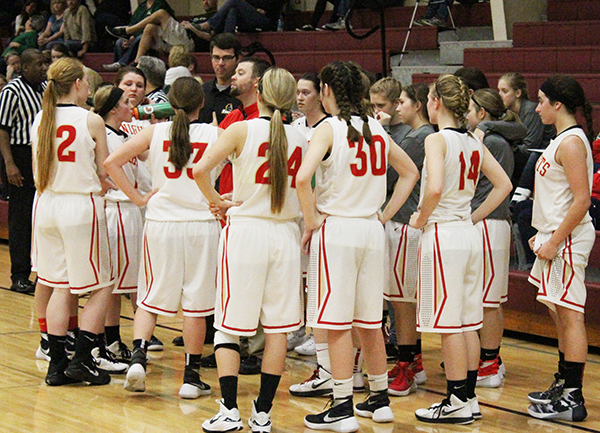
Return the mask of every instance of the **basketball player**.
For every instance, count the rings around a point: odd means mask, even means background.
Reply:
[[[83,381],[96,385],[108,384],[110,380],[108,373],[98,370],[91,354],[98,335],[103,329],[106,309],[114,284],[109,253],[108,239],[102,194],[114,184],[105,180],[107,176],[102,164],[107,155],[106,134],[102,118],[80,107],[88,98],[89,86],[81,61],[65,57],[52,64],[48,71],[48,85],[45,92],[41,111],[36,117],[32,127],[32,138],[34,175],[39,196],[34,215],[38,278],[44,284],[54,289],[47,308],[48,339],[51,358],[46,379],[47,385],[54,386]],[[72,296],[89,293],[90,297],[83,310],[75,354],[70,364],[64,351],[69,318],[69,302]]]
[[[584,307],[586,298],[585,269],[595,238],[595,231],[588,212],[589,207],[593,172],[593,161],[590,144],[593,138],[592,109],[580,84],[572,77],[561,75],[550,76],[542,85],[538,93],[538,105],[536,109],[545,125],[553,124],[558,134],[550,143],[536,164],[534,201],[532,223],[539,233],[528,241],[531,248],[537,256],[528,280],[539,288],[537,299],[548,306],[550,313],[556,324],[559,343],[559,368],[555,381],[547,391],[530,393],[529,400],[533,402],[528,411],[531,416],[542,419],[561,419],[571,421],[583,421],[587,415],[582,392],[583,375],[587,353],[587,338],[584,320]],[[575,114],[580,106],[587,123],[588,135],[578,126]]]
[[[183,328],[186,361],[184,379],[179,395],[183,398],[197,398],[211,393],[211,387],[200,380],[199,370],[206,325],[204,317],[212,313],[214,308],[217,259],[215,253],[218,244],[219,224],[209,211],[207,202],[194,184],[191,171],[193,162],[199,160],[205,150],[216,141],[218,132],[215,126],[195,122],[204,99],[201,85],[192,77],[182,77],[175,81],[169,90],[169,98],[176,113],[173,122],[162,122],[144,129],[111,154],[105,165],[111,176],[123,192],[139,207],[147,205],[143,242],[142,270],[138,287],[138,308],[135,313],[133,352],[124,388],[129,391],[144,392],[146,375],[146,352],[158,315],[175,316],[181,305],[184,318]],[[153,184],[155,189],[143,196],[128,177],[122,167],[135,157],[148,150]],[[212,172],[211,179],[215,182],[217,172]]]
[[[481,231],[473,226],[497,207],[511,190],[511,183],[505,172],[480,141],[465,130],[465,115],[469,105],[469,90],[462,80],[452,75],[443,75],[430,88],[427,107],[431,121],[438,125],[440,132],[428,136],[425,141],[425,159],[419,208],[411,217],[410,224],[413,228],[423,229],[420,252],[417,309],[417,331],[441,333],[447,385],[447,396],[441,403],[416,411],[416,417],[423,422],[468,424],[481,417],[475,392],[479,360],[479,340],[476,329],[481,328],[483,318],[482,291],[483,266],[481,255]],[[487,198],[471,216],[470,206],[481,171],[489,180],[493,187]]]
[[[416,302],[418,250],[422,231],[414,229],[408,225],[411,216],[417,209],[419,198],[420,182],[417,182],[410,195],[402,207],[385,226],[388,249],[389,271],[388,275],[389,281],[384,291],[384,297],[392,303],[395,320],[396,334],[398,345],[398,355],[396,365],[388,374],[389,385],[388,392],[393,395],[404,396],[416,391],[417,385],[425,382],[427,377],[422,365],[421,342],[419,334],[416,330]],[[398,143],[421,172],[425,155],[424,139],[435,131],[429,122],[427,110],[427,101],[428,87],[422,83],[402,89],[397,109],[399,121],[411,128],[410,132]],[[391,196],[398,174],[392,169],[388,169],[387,176],[388,197]],[[397,134],[392,133],[391,137],[396,141]],[[385,118],[380,113],[380,122]]]
[[[303,323],[302,319],[299,218],[300,208],[295,192],[296,178],[307,144],[306,139],[292,127],[283,124],[282,113],[289,113],[295,102],[295,80],[287,70],[272,67],[264,73],[258,84],[257,91],[259,118],[234,123],[227,128],[213,148],[209,149],[194,169],[195,180],[213,208],[223,216],[226,210],[229,218],[221,237],[215,311],[215,351],[222,397],[219,412],[201,425],[206,432],[221,432],[239,430],[243,427],[237,404],[237,388],[240,359],[239,337],[255,335],[260,321],[266,336],[259,395],[252,405],[252,413],[247,423],[253,432],[270,432],[272,426],[270,414],[278,385],[285,367],[287,332],[298,330]],[[233,201],[224,199],[217,193],[209,176],[210,171],[229,156],[233,165]]]
[[[382,226],[400,207],[412,189],[418,177],[417,169],[404,152],[390,141],[382,126],[374,119],[367,116],[367,107],[363,97],[365,90],[360,69],[355,63],[338,61],[326,65],[320,72],[322,102],[325,110],[334,117],[325,120],[314,132],[305,160],[298,174],[298,193],[304,217],[303,249],[306,253],[310,244],[308,324],[312,327],[327,329],[333,381],[333,402],[331,408],[319,414],[305,416],[305,425],[312,429],[323,429],[345,432],[358,431],[358,423],[353,412],[378,422],[393,422],[393,417],[387,393],[386,355],[381,329],[384,274],[385,234]],[[354,409],[352,401],[353,381],[353,349],[351,330],[353,326],[357,328],[369,373],[370,397]],[[390,202],[381,214],[379,210],[385,199],[386,170],[388,158],[391,165],[401,174]],[[312,177],[319,168],[314,194],[311,185]]]

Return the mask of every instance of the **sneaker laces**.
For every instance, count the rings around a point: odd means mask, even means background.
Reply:
[[[301,383],[304,384],[320,379],[320,377],[319,372],[322,367],[319,364],[316,369],[313,372],[312,376],[303,382]]]

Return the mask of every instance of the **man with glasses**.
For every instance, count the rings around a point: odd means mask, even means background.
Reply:
[[[235,35],[230,33],[222,33],[214,37],[210,44],[211,63],[215,74],[215,79],[202,84],[205,95],[205,103],[199,115],[199,121],[205,123],[212,123],[214,115],[219,125],[226,116],[240,105],[240,101],[230,94],[232,78],[235,72],[240,57],[241,43]]]

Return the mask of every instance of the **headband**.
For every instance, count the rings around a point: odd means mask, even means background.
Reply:
[[[566,103],[567,102],[561,95],[557,88],[548,80],[546,80],[540,87],[540,89],[548,98],[549,99],[553,101],[557,101],[562,103]]]
[[[105,103],[101,106],[97,112],[98,115],[104,118],[117,104],[124,92],[123,89],[117,87],[113,87]]]

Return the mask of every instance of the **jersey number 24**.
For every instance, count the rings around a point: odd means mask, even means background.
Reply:
[[[300,167],[302,160],[302,151],[301,147],[296,147],[288,159],[287,168],[288,175],[292,177],[290,186],[294,188],[296,187],[295,182],[297,173]],[[255,177],[255,184],[270,184],[270,179],[266,172],[269,170],[269,162],[266,161],[258,167]],[[266,157],[269,146],[268,142],[260,144],[258,151],[258,157]]]

